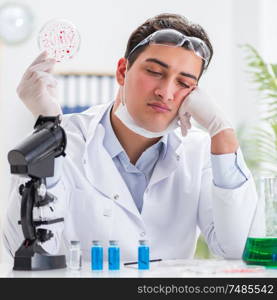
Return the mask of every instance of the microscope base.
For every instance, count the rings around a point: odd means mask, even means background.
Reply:
[[[43,255],[36,253],[31,257],[16,257],[15,255],[14,261],[14,265],[13,270],[40,270],[55,269],[66,268],[66,260],[64,255]]]
[[[13,270],[40,270],[57,269],[66,268],[66,260],[65,255],[51,255],[47,252],[39,245],[38,246],[37,241],[33,241],[29,244],[25,239],[20,248],[16,251],[14,259],[14,265]]]

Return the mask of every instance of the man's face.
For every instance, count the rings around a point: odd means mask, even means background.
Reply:
[[[202,63],[202,59],[194,54],[195,53],[180,47],[175,47],[163,45],[156,45],[152,44],[147,47],[139,56],[133,64],[131,68],[125,73],[125,99],[127,106],[129,112],[138,125],[148,130],[155,132],[165,130],[177,114],[180,106],[186,97],[193,89],[197,85],[197,81],[201,71]],[[122,91],[124,94],[124,87]]]

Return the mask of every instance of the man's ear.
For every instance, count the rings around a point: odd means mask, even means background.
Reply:
[[[122,58],[118,61],[116,73],[116,78],[119,85],[123,86],[124,84],[125,78],[125,74],[127,66],[127,60],[126,58]]]

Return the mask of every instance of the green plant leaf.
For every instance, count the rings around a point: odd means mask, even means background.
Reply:
[[[251,139],[244,137],[248,135],[242,133],[244,129],[240,131],[240,143],[244,153],[246,153],[245,157],[248,165],[252,167],[257,174],[272,174],[277,175],[277,64],[271,63],[266,63],[265,61],[254,47],[248,44],[241,46],[246,52],[246,59],[248,68],[247,73],[251,74],[251,80],[255,86],[256,90],[260,92],[260,98],[259,102],[260,106],[260,123],[258,127],[257,126],[251,129],[249,135]]]

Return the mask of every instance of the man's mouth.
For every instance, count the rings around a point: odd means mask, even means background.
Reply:
[[[152,107],[155,111],[162,112],[170,112],[171,110],[167,105],[159,103],[148,103],[147,105]]]

